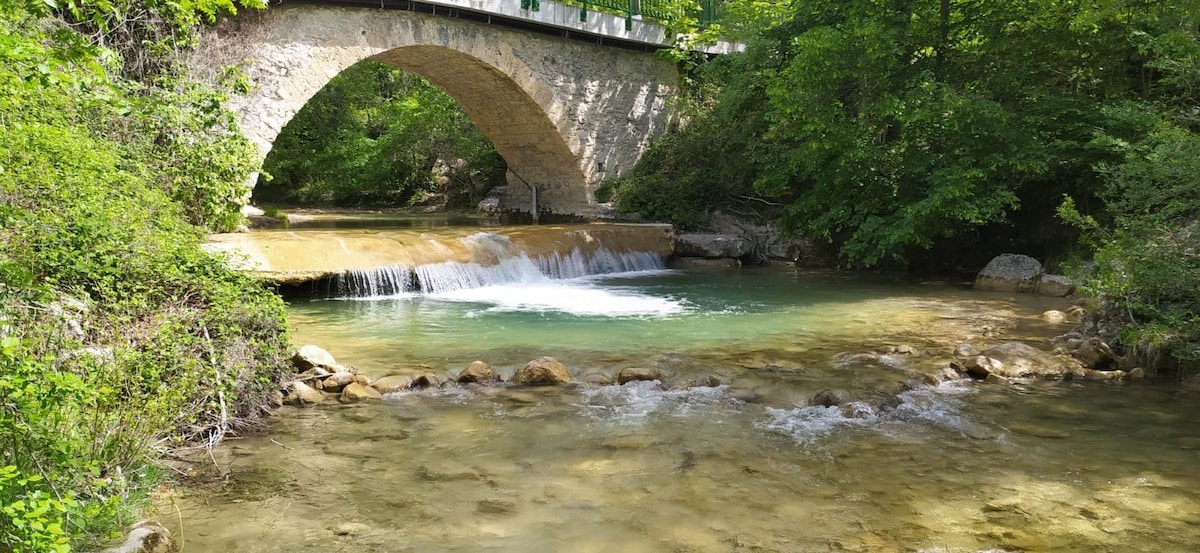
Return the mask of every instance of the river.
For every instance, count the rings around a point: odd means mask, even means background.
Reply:
[[[204,485],[184,486],[163,510],[188,551],[524,552],[1095,551],[1195,551],[1200,540],[1200,393],[1147,383],[1021,382],[1008,386],[969,382],[924,383],[923,377],[946,365],[957,342],[983,346],[1016,339],[1046,348],[1046,339],[1070,328],[1041,321],[1040,312],[1069,305],[1060,299],[980,293],[952,283],[910,282],[793,269],[677,270],[643,260],[621,273],[555,278],[514,270],[518,277],[481,286],[395,289],[372,297],[293,299],[289,310],[296,343],[318,343],[368,376],[425,370],[448,378],[474,359],[485,360],[505,376],[530,359],[550,354],[568,366],[578,383],[549,389],[451,386],[388,395],[382,402],[283,409],[264,434],[229,441],[213,454],[222,478]],[[383,231],[464,238],[461,227],[443,227],[435,222],[385,225]],[[621,367],[659,368],[669,382],[606,383]],[[843,406],[809,406],[809,398],[827,389],[840,398]],[[493,243],[498,228],[480,227],[465,236]],[[687,386],[713,376],[720,386]]]

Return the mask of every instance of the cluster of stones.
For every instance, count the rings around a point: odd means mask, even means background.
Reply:
[[[1143,368],[1135,368],[1128,371],[1117,369],[1119,361],[1109,346],[1100,339],[1070,333],[1054,339],[1054,351],[1045,351],[1021,342],[1005,342],[982,351],[969,344],[958,344],[954,351],[954,359],[937,371],[923,375],[923,383],[932,387],[951,381],[970,380],[996,384],[1012,384],[1013,380],[1028,380],[1032,379],[1061,380],[1077,379],[1118,382],[1144,379],[1146,374]],[[807,401],[810,406],[840,409],[842,416],[849,418],[863,418],[882,413],[900,404],[902,394],[919,386],[921,381],[908,380],[882,389],[866,397],[853,399],[845,391],[826,389],[818,392]],[[903,344],[883,353],[846,353],[835,356],[835,363],[844,366],[898,366],[897,356],[924,356],[932,353]]]
[[[835,260],[816,243],[793,237],[787,237],[772,223],[759,224],[718,212],[712,214],[709,224],[712,232],[677,233],[672,265],[684,268],[738,268],[744,263],[759,264],[772,261],[783,261],[806,267],[824,267],[833,265]]]
[[[364,375],[359,375],[353,367],[338,364],[332,355],[317,346],[309,345],[299,349],[292,359],[298,373],[290,384],[284,402],[291,405],[304,405],[324,402],[327,399],[335,399],[346,403],[364,400],[382,398],[382,393],[373,386],[377,384]]]
[[[443,386],[443,379],[432,373],[396,375],[386,376],[373,381],[353,368],[336,363],[332,355],[317,346],[303,346],[291,359],[298,372],[286,391],[285,404],[299,406],[334,401],[348,403],[382,398],[383,394],[422,388]],[[549,386],[573,383],[572,375],[564,365],[552,357],[542,357],[528,362],[516,370],[508,383],[523,386]],[[474,361],[461,370],[453,381],[459,384],[479,384],[484,385],[501,384],[505,382],[485,361]],[[623,384],[633,381],[666,381],[665,375],[658,369],[629,367],[617,372],[616,383]],[[706,377],[693,384],[713,387],[722,384],[718,378]]]
[[[996,383],[1008,383],[1015,378],[1037,378],[1055,380],[1080,379],[1106,381],[1137,380],[1145,377],[1145,369],[1137,368],[1126,371],[1117,368],[1117,359],[1109,345],[1097,338],[1069,338],[1059,337],[1055,341],[1057,347],[1050,353],[1020,342],[1007,342],[989,348],[981,352],[969,344],[959,344],[955,351],[956,359],[940,372],[929,377],[932,383],[953,379],[970,378]]]

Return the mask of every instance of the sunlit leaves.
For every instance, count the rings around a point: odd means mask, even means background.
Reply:
[[[368,61],[354,65],[336,77],[299,112],[282,131],[263,167],[273,178],[256,186],[255,201],[290,204],[332,203],[338,205],[400,205],[426,192],[447,192],[471,199],[485,191],[475,189],[502,180],[505,166],[492,145],[480,133],[453,98],[420,77],[381,63]],[[434,168],[440,164],[447,168],[448,184],[435,181]]]

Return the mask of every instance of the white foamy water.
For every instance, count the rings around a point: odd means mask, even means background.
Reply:
[[[789,435],[799,442],[806,443],[825,437],[842,428],[875,428],[887,433],[890,429],[887,423],[897,422],[902,423],[920,422],[969,435],[985,435],[986,431],[962,413],[963,402],[958,396],[974,392],[966,383],[946,382],[936,386],[920,386],[897,396],[898,404],[882,408],[875,407],[865,402],[854,402],[841,406],[800,406],[790,409],[766,408],[768,419],[761,424],[764,428]]]
[[[487,311],[554,311],[583,316],[628,317],[664,317],[683,312],[685,308],[682,302],[671,298],[654,296],[628,291],[598,288],[584,281],[557,281],[544,278],[534,281],[460,289],[445,292],[430,294],[432,298],[446,301],[480,303],[488,305]]]
[[[678,301],[639,294],[599,290],[581,279],[624,275],[640,276],[665,270],[663,260],[654,252],[616,251],[604,247],[585,253],[578,248],[532,257],[516,248],[508,237],[492,233],[477,233],[460,239],[477,261],[471,262],[449,261],[410,267],[392,265],[373,269],[351,271],[338,277],[327,288],[327,295],[340,298],[391,299],[419,294],[450,301],[465,301],[493,304],[493,309],[512,311],[531,310],[536,311],[553,310],[582,315],[619,316],[664,316],[683,310]]]
[[[727,394],[727,386],[713,387],[693,387],[676,390],[663,390],[661,384],[655,381],[636,381],[617,386],[604,386],[588,389],[581,393],[583,411],[598,419],[625,424],[642,424],[650,415],[662,415],[682,417],[694,415],[714,415],[712,408],[722,403],[737,403]]]

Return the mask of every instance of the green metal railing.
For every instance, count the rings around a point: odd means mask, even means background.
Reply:
[[[625,30],[631,30],[633,19],[643,19],[668,24],[672,22],[675,17],[666,0],[563,0],[566,5],[580,6],[580,21],[587,21],[589,12],[596,11],[625,16]],[[720,14],[722,0],[698,0],[698,11],[694,14],[701,28],[706,27],[713,23]],[[540,8],[539,0],[521,0],[521,8],[537,12]]]

